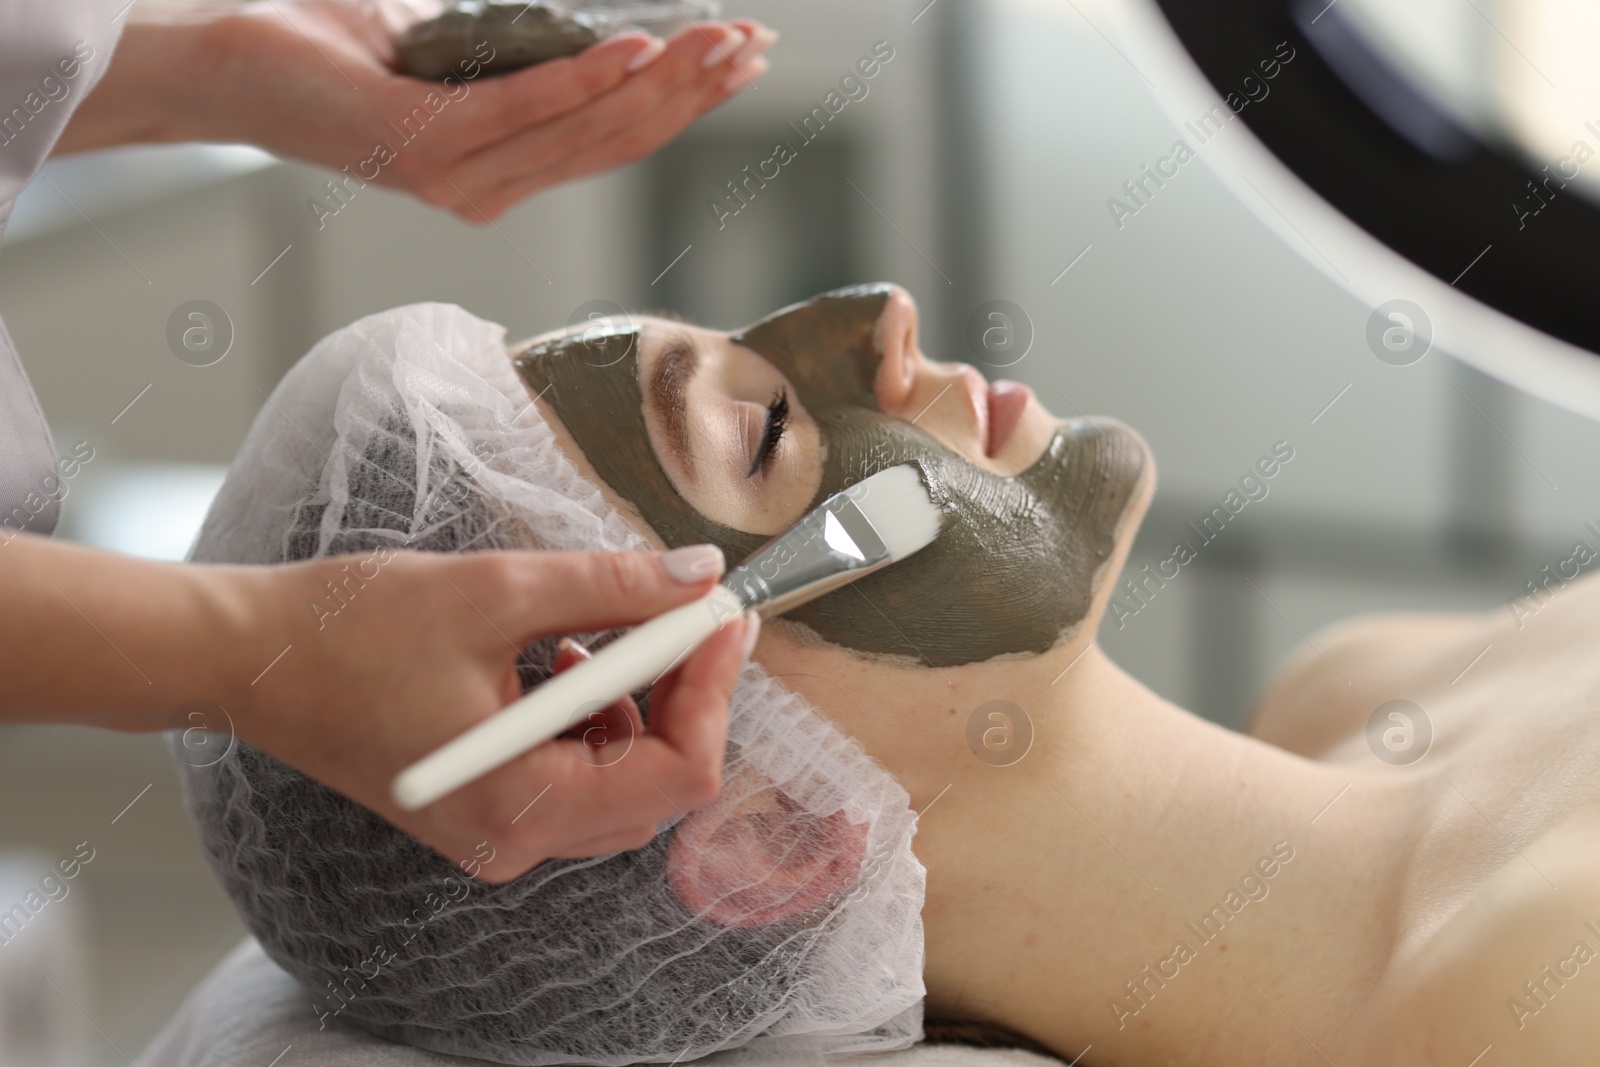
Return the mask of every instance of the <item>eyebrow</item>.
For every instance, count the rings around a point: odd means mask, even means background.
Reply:
[[[689,444],[686,395],[688,386],[699,364],[699,355],[687,335],[677,334],[669,339],[651,374],[650,393],[655,408],[665,425],[670,449],[688,471],[693,467]]]

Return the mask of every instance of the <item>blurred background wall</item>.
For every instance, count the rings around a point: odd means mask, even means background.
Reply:
[[[1510,391],[1436,352],[1405,368],[1378,361],[1364,339],[1369,313],[1269,233],[1206,172],[1203,153],[1120,227],[1106,202],[1180,136],[1097,25],[1093,5],[1035,0],[888,0],[873,4],[727,0],[727,13],[756,15],[782,31],[771,73],[650,162],[537,196],[491,228],[470,226],[372,186],[320,227],[308,206],[329,174],[239,148],[128,150],[54,162],[19,205],[0,260],[0,305],[65,454],[83,441],[94,453],[67,498],[62,536],[141,554],[181,558],[233,452],[279,377],[318,337],[367,313],[417,300],[452,300],[522,336],[561,326],[588,300],[671,310],[726,328],[828,287],[884,277],[905,284],[922,306],[924,351],[1028,382],[1057,414],[1107,413],[1139,429],[1158,458],[1160,490],[1133,552],[1129,574],[1163,561],[1260,458],[1287,446],[1294,456],[1178,577],[1122,598],[1101,632],[1110,654],[1163,696],[1237,727],[1273,666],[1333,619],[1378,610],[1501,609],[1600,519],[1599,427]],[[8,893],[87,841],[95,853],[56,908],[63,926],[54,980],[74,1010],[49,1000],[0,1026],[75,1034],[84,1064],[134,1058],[191,987],[244,933],[198,855],[161,739],[33,727],[0,730],[0,846],[13,855]],[[168,319],[194,299],[221,307],[232,330],[226,356],[206,367],[179,360],[168,342]],[[880,40],[894,57],[816,140],[800,145],[792,128]],[[784,140],[799,154],[735,216],[719,219],[709,203]],[[996,300],[1021,308],[1031,342],[1000,357],[967,341]],[[83,669],[98,670],[99,649],[84,649]]]

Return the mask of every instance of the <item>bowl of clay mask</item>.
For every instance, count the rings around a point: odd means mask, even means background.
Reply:
[[[457,0],[437,16],[411,24],[395,39],[394,46],[402,72],[435,81],[451,76],[464,79],[505,73],[578,53],[601,40],[617,34],[641,30],[664,37],[694,21],[716,18],[721,9],[716,0],[669,0],[635,3],[562,4],[549,0]]]

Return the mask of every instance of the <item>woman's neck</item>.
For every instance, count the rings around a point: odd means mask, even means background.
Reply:
[[[1015,764],[962,752],[886,762],[924,809],[914,847],[929,869],[926,921],[930,1013],[1002,1023],[1073,1057],[1093,1043],[1092,1063],[1321,1063],[1390,958],[1398,899],[1417,805],[1409,792],[1340,766],[1317,764],[1207,722],[1151,694],[1092,646],[1063,674],[1047,659],[1009,664],[1006,696],[1032,722],[1033,746]],[[987,677],[951,673],[958,704],[979,705]]]

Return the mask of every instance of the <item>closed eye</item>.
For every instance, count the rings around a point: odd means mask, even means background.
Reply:
[[[772,399],[767,406],[767,416],[760,445],[748,471],[746,477],[750,478],[767,467],[786,429],[790,411],[785,387],[780,386],[775,391]]]

